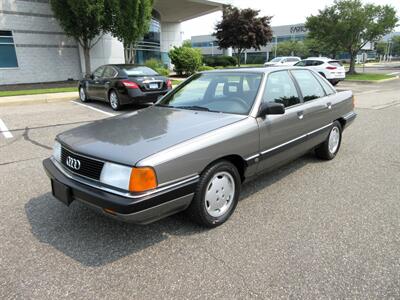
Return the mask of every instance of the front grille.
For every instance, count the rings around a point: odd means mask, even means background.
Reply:
[[[75,173],[95,180],[99,180],[104,163],[100,161],[88,158],[88,157],[80,155],[70,151],[62,146],[61,157],[61,161],[63,166],[69,170]],[[67,164],[67,160],[71,161]]]

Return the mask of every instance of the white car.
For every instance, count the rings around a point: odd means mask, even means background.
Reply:
[[[299,57],[289,56],[291,57],[277,57],[268,62],[267,62],[263,65],[267,67],[274,66],[292,66],[301,61],[301,58]]]
[[[319,73],[325,78],[333,85],[337,84],[341,81],[345,79],[346,72],[344,67],[340,61],[325,57],[310,57],[295,64],[296,66],[309,68]]]

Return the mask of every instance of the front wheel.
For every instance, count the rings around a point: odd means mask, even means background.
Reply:
[[[82,86],[80,86],[79,89],[79,93],[80,101],[82,102],[86,102],[90,99],[88,99],[86,91],[84,87]]]
[[[121,109],[121,106],[118,95],[116,92],[117,91],[112,90],[109,94],[109,99],[110,105],[113,110],[117,111]]]
[[[340,148],[342,136],[342,128],[341,124],[337,121],[335,121],[327,138],[324,142],[315,149],[315,152],[317,156],[318,157],[325,160],[331,160],[335,157],[338,152]]]
[[[194,198],[188,210],[190,217],[200,225],[211,228],[217,227],[227,221],[234,211],[238,202],[241,186],[241,181],[239,173],[236,167],[231,163],[227,161],[219,161],[206,169],[201,176]]]

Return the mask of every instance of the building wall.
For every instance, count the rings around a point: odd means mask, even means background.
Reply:
[[[28,83],[56,81],[62,81],[71,78],[76,79],[80,78],[82,73],[79,61],[79,51],[76,41],[66,36],[53,16],[50,6],[47,0],[2,0],[0,4],[0,30],[11,30],[13,34],[18,63],[18,68],[4,69],[0,68],[0,85],[5,84]]]
[[[106,64],[119,64],[125,62],[123,45],[120,41],[109,34],[105,34],[99,41],[91,50],[90,54],[91,58],[91,70],[93,71],[100,66]],[[79,61],[81,70],[85,71],[85,63],[83,50],[81,46],[79,46],[79,51],[80,59]]]
[[[272,27],[273,33],[273,38],[271,42],[267,46],[263,47],[259,50],[251,49],[247,50],[247,53],[252,54],[260,53],[264,53],[266,58],[268,52],[272,52],[272,51],[276,43],[289,40],[295,40],[300,41],[305,39],[307,32],[303,24],[295,24],[291,25],[277,26]],[[203,35],[201,36],[193,36],[191,40],[194,47],[201,49],[202,53],[205,55],[219,55],[223,54],[223,50],[218,49],[215,37],[211,35]],[[213,46],[210,45],[213,43]]]

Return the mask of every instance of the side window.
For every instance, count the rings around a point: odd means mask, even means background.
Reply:
[[[296,66],[300,66],[298,67],[302,66],[300,67],[306,66],[307,61],[299,61],[299,62],[294,65]]]
[[[14,39],[11,31],[6,31],[0,30],[0,68],[17,68],[18,64],[15,47]]]
[[[117,73],[115,69],[109,66],[107,66],[104,71],[103,77],[106,78],[111,78],[115,77]]]
[[[304,102],[310,101],[315,99],[320,98],[325,96],[325,92],[319,82],[309,70],[293,70],[292,73],[299,85],[300,89],[302,93]]]
[[[333,87],[320,76],[316,75],[315,78],[316,76],[318,80],[322,86],[325,91],[326,94],[329,95],[335,94],[336,92]]]
[[[95,78],[99,78],[102,77],[103,72],[104,70],[104,66],[102,66],[98,68],[93,72],[93,74]]]
[[[277,71],[269,74],[266,85],[263,97],[263,102],[269,102],[282,103],[285,107],[289,107],[300,103],[300,99],[293,81],[287,71]]]

